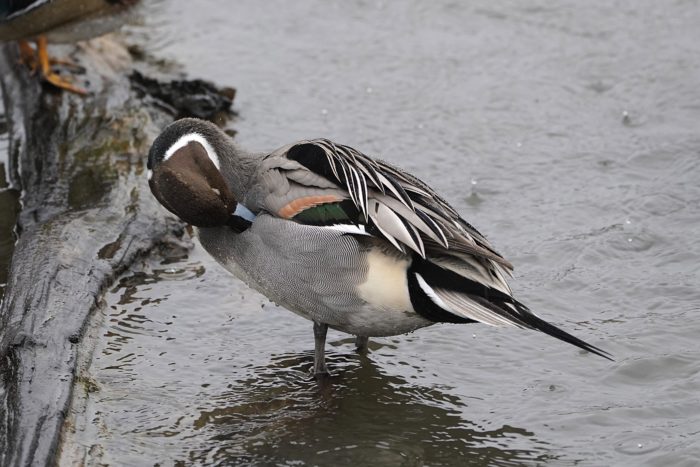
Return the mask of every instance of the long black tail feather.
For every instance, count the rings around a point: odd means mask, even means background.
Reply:
[[[503,317],[518,327],[536,330],[609,360],[614,361],[611,354],[580,339],[545,321],[531,312],[528,307],[508,294],[468,278],[428,260],[414,257],[408,276],[412,302],[416,310],[428,319],[439,322],[473,322],[468,318],[451,313],[438,306],[421,290],[416,281],[416,274],[421,274],[421,277],[426,278],[430,286],[459,292],[464,294],[484,307]]]
[[[549,323],[530,312],[528,308],[515,300],[515,305],[518,309],[519,313],[518,318],[528,327],[537,330],[589,352],[614,362],[611,354],[576,337]]]

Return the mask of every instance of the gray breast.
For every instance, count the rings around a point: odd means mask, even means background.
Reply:
[[[242,280],[280,305],[310,319],[323,321],[334,327],[343,327],[348,315],[366,304],[358,295],[357,286],[364,281],[367,274],[367,265],[364,260],[365,248],[352,236],[334,230],[302,225],[263,214],[258,217],[249,229],[237,235],[228,228],[200,228],[199,235],[202,245],[217,261]]]

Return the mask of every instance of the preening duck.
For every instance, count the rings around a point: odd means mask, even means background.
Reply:
[[[610,360],[609,354],[544,321],[513,297],[505,277],[513,268],[472,225],[468,223],[426,183],[396,167],[326,139],[302,141],[285,146],[267,155],[245,152],[214,124],[196,119],[183,119],[170,124],[155,140],[148,155],[149,187],[161,204],[184,221],[196,226],[202,246],[226,269],[271,300],[314,322],[315,350],[314,373],[327,373],[324,357],[325,338],[328,327],[357,336],[358,347],[365,347],[368,337],[398,335],[437,323],[480,323],[537,330]]]

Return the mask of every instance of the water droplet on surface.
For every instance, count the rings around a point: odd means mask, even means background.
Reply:
[[[661,447],[661,442],[658,434],[631,434],[628,438],[616,443],[615,447],[616,451],[630,455],[635,455],[646,454],[655,451]]]
[[[627,110],[624,110],[622,113],[622,123],[626,125],[628,125],[631,123],[631,119]]]
[[[522,142],[517,142],[516,145],[516,147],[520,148],[521,146],[522,148]]]
[[[471,180],[471,185],[475,185],[477,184],[477,180],[473,178]]]
[[[326,115],[328,114],[328,110],[324,108],[325,109],[321,109],[321,113],[322,115]]]

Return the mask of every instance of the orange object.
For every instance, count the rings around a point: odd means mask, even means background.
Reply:
[[[335,195],[317,195],[315,196],[309,196],[296,199],[292,201],[279,210],[278,214],[284,218],[290,219],[308,208],[322,204],[343,201],[342,197]]]
[[[37,55],[41,74],[44,79],[45,80],[56,87],[70,91],[80,95],[86,95],[88,91],[73,85],[65,79],[60,76],[51,69],[47,46],[47,41],[46,36],[42,35],[37,38]]]

